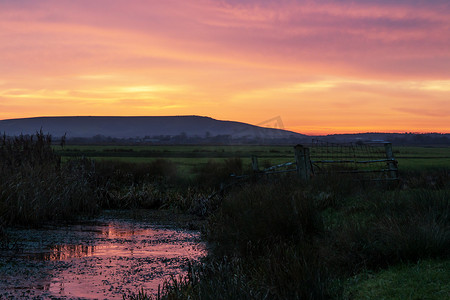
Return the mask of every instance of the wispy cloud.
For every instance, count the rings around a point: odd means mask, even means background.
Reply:
[[[450,117],[450,109],[446,108],[443,110],[442,108],[436,107],[419,108],[407,107],[396,107],[395,109],[400,112],[407,113],[415,116],[416,117],[420,117],[424,118],[431,117],[445,118],[447,121]]]

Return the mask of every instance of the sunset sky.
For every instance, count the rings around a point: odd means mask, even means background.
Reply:
[[[435,132],[450,133],[450,0],[398,0],[273,1],[263,0],[116,0],[0,0],[0,119],[42,116],[82,116],[86,115],[113,116],[198,115],[257,124],[280,115],[286,129],[306,134],[351,133],[358,132]]]

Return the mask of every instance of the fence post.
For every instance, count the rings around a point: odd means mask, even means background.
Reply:
[[[309,148],[305,147],[301,145],[297,145],[294,147],[296,166],[297,164],[297,172],[300,178],[306,181],[310,180],[311,170],[311,165]]]
[[[384,144],[386,155],[386,157],[388,160],[387,164],[388,162],[389,175],[390,179],[398,179],[398,171],[397,162],[394,157],[391,143],[386,143]]]
[[[252,161],[252,168],[254,172],[259,172],[259,170],[258,159],[256,155],[252,155],[251,157]]]

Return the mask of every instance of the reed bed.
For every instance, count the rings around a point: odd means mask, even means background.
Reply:
[[[154,208],[168,208],[203,216],[207,215],[218,207],[209,197],[217,191],[219,183],[232,172],[240,172],[242,168],[242,160],[229,158],[223,163],[212,163],[195,169],[195,176],[191,178],[182,178],[178,173],[177,166],[168,159],[157,159],[149,163],[143,164],[107,160],[95,161],[83,157],[73,158],[62,163],[61,158],[52,143],[52,137],[40,131],[33,135],[13,137],[2,136],[0,143],[0,231],[2,235],[4,227],[18,224],[27,225],[38,225],[46,221],[65,220],[83,215],[93,215],[103,208]],[[64,138],[60,145],[64,146]]]
[[[66,219],[79,214],[92,214],[98,211],[99,204],[91,183],[89,170],[80,167],[66,166],[61,166],[61,158],[55,154],[51,146],[52,142],[51,137],[42,133],[42,131],[34,135],[11,138],[3,137],[0,147],[0,220],[3,227],[16,224],[31,225],[38,224],[44,221]]]

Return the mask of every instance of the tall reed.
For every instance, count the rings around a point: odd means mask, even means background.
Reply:
[[[92,214],[98,210],[98,204],[90,180],[89,170],[82,167],[76,168],[61,165],[61,159],[52,148],[52,139],[50,135],[45,135],[42,130],[34,135],[8,138],[4,135],[1,142],[0,149],[0,221],[3,226],[14,224],[38,224],[43,221],[69,218],[80,213]]]

